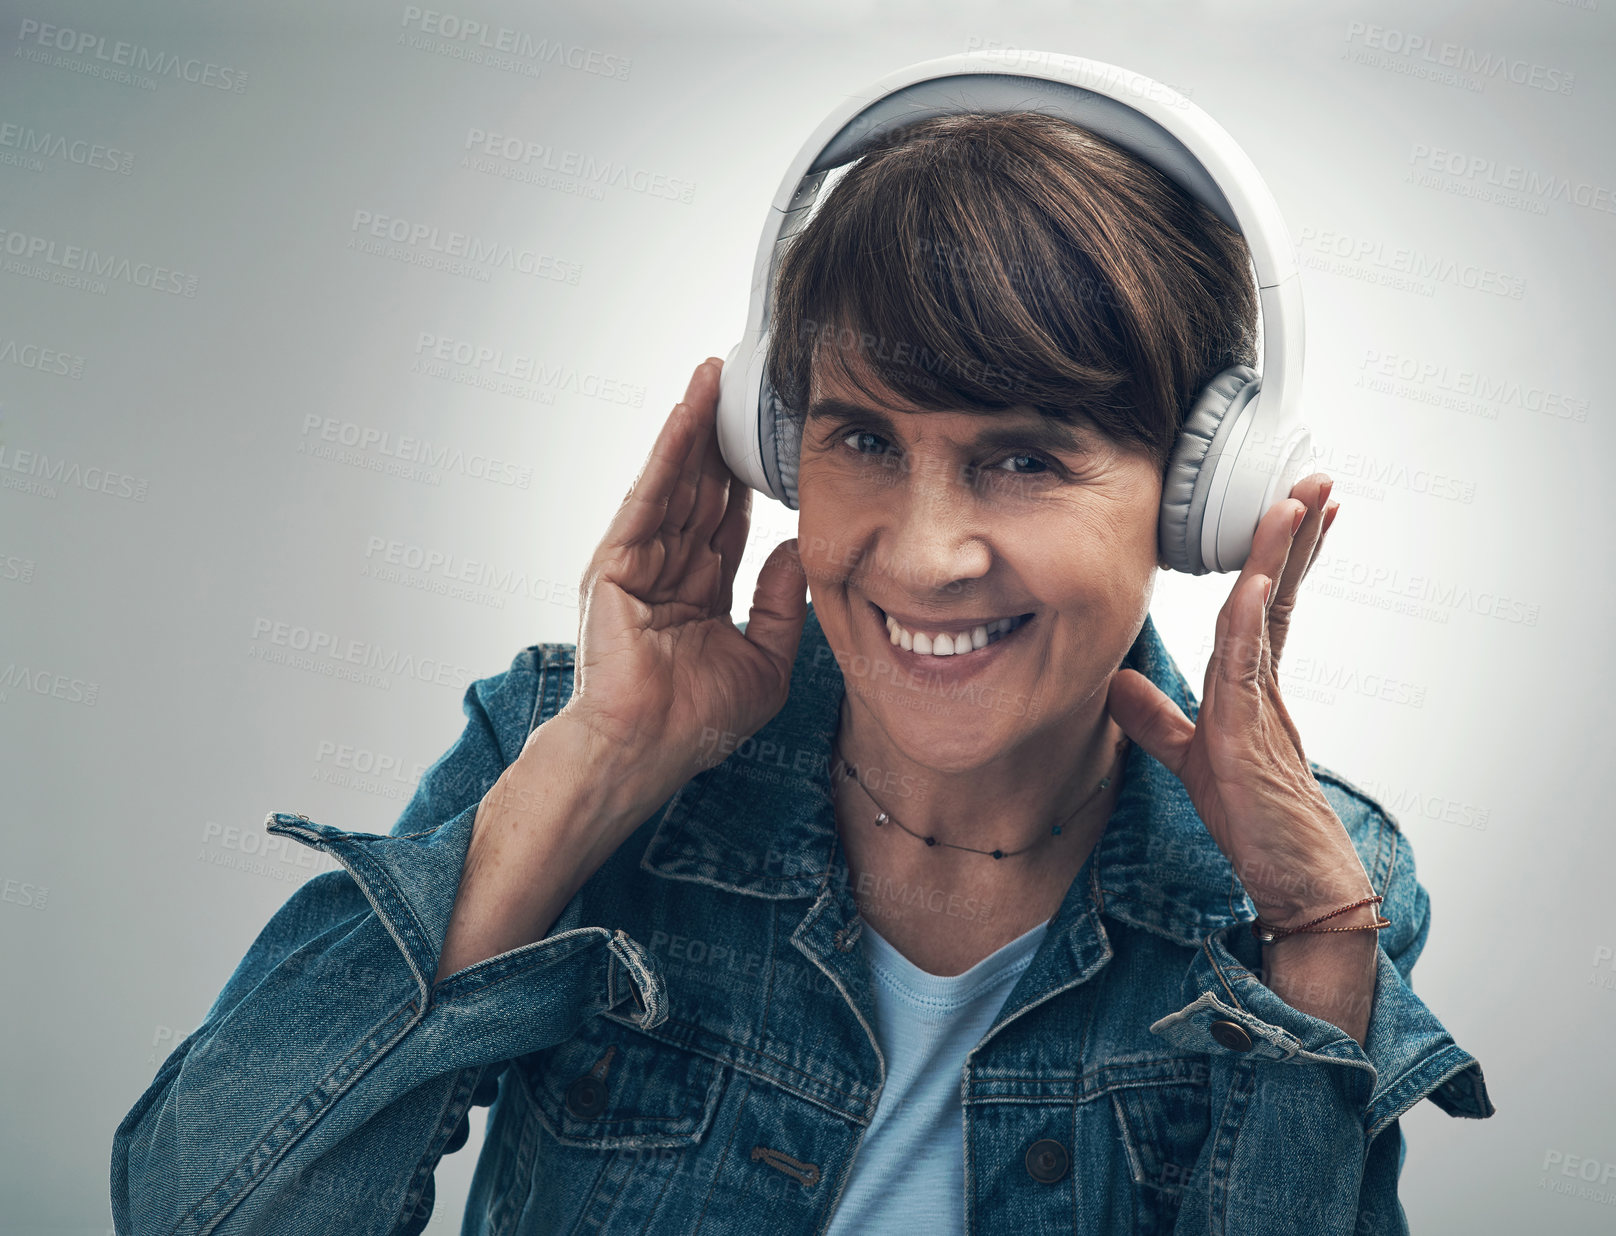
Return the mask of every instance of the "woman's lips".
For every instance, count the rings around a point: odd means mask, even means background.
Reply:
[[[1010,644],[1019,644],[1021,633],[1036,621],[1036,614],[1016,615],[1016,624],[1007,632],[992,638],[982,647],[943,656],[906,650],[899,644],[891,642],[885,611],[870,601],[869,608],[876,635],[886,646],[891,655],[907,668],[937,672],[946,672],[952,667],[962,671],[972,671],[996,659],[1001,650]]]

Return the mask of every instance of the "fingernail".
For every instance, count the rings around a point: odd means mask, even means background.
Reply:
[[[1321,508],[1328,499],[1333,487],[1334,481],[1332,479],[1322,485],[1320,491],[1320,498]]]
[[[1296,534],[1307,513],[1305,506],[1302,510],[1298,511],[1294,516],[1290,531],[1292,536]]]

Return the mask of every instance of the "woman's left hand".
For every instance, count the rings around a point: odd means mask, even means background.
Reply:
[[[1202,821],[1231,864],[1265,923],[1293,927],[1374,891],[1345,829],[1311,772],[1298,731],[1280,695],[1277,668],[1299,587],[1317,554],[1339,504],[1327,502],[1332,479],[1317,472],[1297,482],[1286,500],[1275,504],[1260,520],[1248,558],[1219,614],[1196,723],[1145,676],[1132,669],[1119,669],[1110,682],[1107,707],[1126,734],[1181,779]],[[1358,923],[1375,910],[1373,904],[1333,920],[1332,926]]]

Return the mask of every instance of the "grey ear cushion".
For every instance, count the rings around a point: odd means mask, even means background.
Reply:
[[[774,466],[770,479],[777,492],[776,496],[791,510],[799,509],[797,482],[800,457],[800,428],[789,419],[774,389],[765,376],[760,384],[760,414],[765,431],[765,441],[772,439],[772,450],[765,448],[765,460],[772,459]]]
[[[1224,443],[1240,412],[1260,390],[1260,376],[1250,366],[1238,365],[1221,371],[1201,390],[1184,421],[1164,479],[1158,533],[1161,555],[1172,569],[1200,575],[1212,569],[1201,556],[1201,536],[1213,467],[1202,465],[1222,455]]]

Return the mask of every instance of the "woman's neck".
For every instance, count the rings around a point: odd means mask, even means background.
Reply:
[[[1013,752],[987,766],[944,774],[906,756],[871,724],[861,728],[845,702],[838,748],[872,785],[873,797],[846,775],[833,775],[839,836],[850,890],[861,915],[910,961],[932,974],[957,975],[1059,911],[1072,883],[1103,834],[1122,787],[1121,767],[1115,747],[1120,732],[1105,713],[1086,730],[1064,726],[1065,748]],[[891,823],[873,825],[879,809],[915,832],[983,850],[1026,850],[1001,858],[925,843]],[[1050,826],[1087,800],[1054,836]],[[1094,794],[1100,780],[1110,776],[1110,784]]]
[[[1036,738],[976,767],[941,770],[924,762],[924,754],[902,751],[851,694],[844,698],[836,744],[842,761],[858,770],[857,785],[838,761],[831,763],[839,817],[869,822],[882,810],[903,826],[880,828],[887,845],[859,847],[873,859],[885,853],[898,860],[910,849],[940,872],[984,863],[1010,870],[1047,861],[1051,853],[1071,850],[1067,835],[1098,834],[1109,815],[1122,779],[1117,746],[1123,734],[1105,711],[1103,695],[1090,716],[1045,727]],[[943,843],[1005,853],[1002,859],[951,848]],[[904,830],[937,839],[934,847]],[[1060,823],[1060,836],[1051,832]]]

